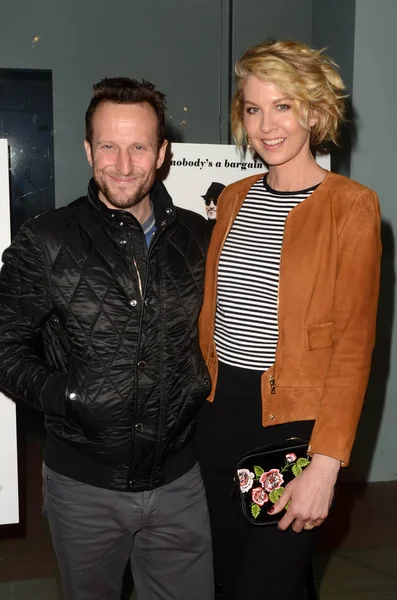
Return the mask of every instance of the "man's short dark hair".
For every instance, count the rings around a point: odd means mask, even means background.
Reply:
[[[147,103],[153,108],[157,116],[158,122],[158,142],[160,147],[164,141],[165,137],[165,121],[166,99],[165,95],[157,90],[153,84],[144,80],[140,82],[134,79],[120,77],[118,78],[104,78],[93,86],[94,94],[86,113],[85,119],[86,131],[85,135],[87,143],[91,144],[93,131],[92,124],[93,115],[100,104],[107,102],[118,104],[140,104]]]

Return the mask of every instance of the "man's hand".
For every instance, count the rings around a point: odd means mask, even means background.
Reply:
[[[286,530],[291,524],[293,530],[298,533],[304,529],[309,530],[322,524],[328,515],[329,509],[333,499],[334,489],[340,467],[340,461],[324,455],[314,454],[310,465],[297,477],[287,485],[282,496],[275,504],[271,512],[272,515],[279,513],[289,504],[288,509],[278,525],[279,529]]]

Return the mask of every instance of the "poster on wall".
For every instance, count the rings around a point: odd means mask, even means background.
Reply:
[[[203,144],[171,143],[171,161],[168,173],[164,179],[164,183],[174,202],[177,206],[196,211],[211,220],[216,220],[216,210],[218,197],[226,185],[250,176],[268,171],[258,155],[253,156],[249,150],[244,154],[233,145]],[[330,155],[322,155],[317,157],[317,162],[325,169],[330,170]]]
[[[0,525],[7,525],[19,523],[18,473],[16,418],[16,408],[14,402],[0,392]],[[9,182],[8,146],[6,139],[0,139],[0,255],[10,242],[10,215]]]

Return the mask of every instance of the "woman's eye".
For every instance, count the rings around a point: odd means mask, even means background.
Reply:
[[[254,107],[247,107],[246,111],[248,115],[249,114],[256,114],[259,110],[258,108]]]
[[[286,111],[290,109],[290,106],[287,104],[281,104],[277,105],[277,110],[282,111]]]

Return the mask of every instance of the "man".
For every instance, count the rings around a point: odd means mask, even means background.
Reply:
[[[217,217],[217,205],[218,199],[221,193],[226,186],[222,184],[217,182],[212,182],[207,191],[205,195],[202,196],[205,202],[207,217],[210,222],[211,220],[214,225]]]
[[[94,96],[87,111],[85,149],[93,174],[86,196],[61,209],[43,215],[27,223],[4,254],[0,283],[0,387],[6,394],[25,400],[45,413],[47,433],[43,472],[44,508],[49,521],[67,600],[119,600],[124,567],[129,558],[139,599],[205,600],[212,597],[213,588],[209,525],[203,485],[192,447],[195,415],[210,389],[208,374],[198,347],[197,322],[202,300],[208,228],[202,216],[175,207],[163,184],[154,178],[165,157],[165,97],[149,83],[121,78],[103,80],[94,87]]]

